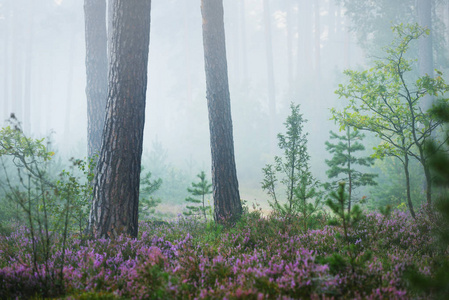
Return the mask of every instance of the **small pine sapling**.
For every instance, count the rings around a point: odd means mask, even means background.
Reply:
[[[308,219],[316,211],[321,194],[318,190],[319,186],[319,181],[314,178],[309,169],[309,162],[310,158],[307,148],[307,133],[303,133],[303,125],[306,121],[300,113],[299,106],[291,103],[291,113],[284,124],[286,128],[286,134],[278,133],[278,146],[284,153],[284,157],[275,156],[275,160],[274,164],[268,164],[263,168],[264,178],[261,183],[262,187],[273,200],[270,204],[274,210],[284,215],[288,215],[301,214],[305,225],[304,228],[307,228]],[[286,203],[280,203],[276,191],[276,185],[278,181],[285,187],[286,193]],[[315,199],[315,204],[308,203],[310,199]],[[277,175],[283,176],[278,180]]]
[[[336,235],[343,240],[344,246],[342,253],[344,255],[348,255],[346,259],[342,256],[336,253],[329,259],[330,266],[336,268],[342,268],[349,262],[353,276],[355,273],[355,269],[358,265],[362,265],[371,258],[371,252],[367,251],[360,258],[359,255],[358,243],[354,243],[354,237],[351,236],[350,230],[360,222],[364,217],[362,211],[358,205],[353,206],[350,211],[345,211],[348,204],[348,196],[345,190],[345,183],[341,182],[339,185],[338,190],[331,192],[330,196],[327,200],[326,203],[335,215],[336,217],[331,223],[331,225],[338,225],[342,227],[343,231],[343,237],[340,235]]]
[[[158,190],[159,190],[162,184],[162,179],[160,178],[153,180],[151,179],[152,173],[148,171],[145,175],[141,176],[140,182],[139,203],[139,219],[148,219],[149,215],[154,214],[156,206],[162,202],[159,198],[156,198],[152,195]],[[144,169],[142,166],[141,175]]]
[[[208,205],[206,205],[206,196],[212,193],[212,184],[208,183],[204,170],[196,176],[200,179],[197,183],[193,182],[191,183],[192,187],[186,190],[193,196],[200,196],[201,199],[191,197],[187,197],[185,200],[186,202],[194,204],[201,204],[200,206],[194,205],[188,205],[185,207],[189,210],[186,212],[184,212],[184,215],[189,216],[202,214],[207,222],[207,212],[211,207]]]
[[[347,209],[350,213],[353,196],[353,192],[356,188],[367,185],[372,186],[377,184],[374,179],[378,175],[371,173],[364,173],[355,169],[357,166],[370,167],[374,164],[374,157],[356,157],[355,153],[361,151],[365,151],[365,146],[359,142],[365,137],[359,130],[350,128],[352,126],[346,126],[346,131],[344,135],[339,135],[331,131],[330,132],[330,139],[339,141],[336,143],[332,143],[326,140],[326,150],[330,152],[333,156],[331,160],[324,160],[329,167],[326,173],[330,179],[335,178],[338,180],[331,183],[335,185],[342,181],[347,181],[348,203]]]

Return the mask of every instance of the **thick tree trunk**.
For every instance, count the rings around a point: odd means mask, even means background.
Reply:
[[[228,80],[223,13],[223,4],[222,0],[202,0],[201,7],[203,22],[203,38],[208,106],[212,162],[212,175],[214,206],[214,217],[216,222],[223,223],[233,222],[241,216],[242,212],[242,207],[239,194],[234,154],[233,134]]]
[[[106,4],[105,0],[85,0],[84,4],[85,22],[86,60],[86,75],[87,83],[86,88],[88,123],[88,157],[92,157],[100,152],[102,134],[104,126],[108,85],[107,78],[108,67],[107,64],[107,44],[106,21]]]
[[[94,184],[92,209],[90,215],[89,229],[95,237],[115,237],[123,233],[136,238],[138,231],[138,209],[142,146],[145,114],[145,106],[147,82],[147,73],[149,42],[151,0],[113,0],[113,12],[110,66],[108,78],[109,86],[104,133]]]

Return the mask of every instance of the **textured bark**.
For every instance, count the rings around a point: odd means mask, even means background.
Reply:
[[[107,44],[106,21],[106,4],[105,0],[85,0],[84,4],[85,22],[86,61],[86,75],[87,83],[86,88],[88,123],[88,156],[92,157],[100,152],[102,134],[104,125],[105,114],[107,95]]]
[[[115,237],[121,234],[127,234],[136,238],[138,231],[138,206],[142,148],[147,80],[147,73],[149,42],[151,0],[113,0],[113,7],[112,36],[108,78],[109,86],[104,133],[94,184],[92,209],[90,215],[89,228],[94,237]]]
[[[228,80],[223,13],[223,5],[222,0],[202,0],[201,8],[203,21],[203,39],[207,92],[212,162],[212,175],[214,206],[214,217],[216,222],[222,223],[233,222],[240,217],[242,211],[242,207],[239,194],[234,154],[233,132],[232,125],[230,100]]]

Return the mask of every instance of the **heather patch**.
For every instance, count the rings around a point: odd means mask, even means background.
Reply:
[[[33,252],[25,229],[21,227],[9,235],[1,236],[0,299],[26,298],[41,294],[44,289],[46,295],[64,298],[85,299],[91,297],[133,299],[235,299],[366,298],[370,299],[393,298],[399,299],[414,298],[419,295],[411,291],[403,273],[413,267],[424,275],[432,275],[434,258],[433,238],[427,233],[432,229],[423,214],[415,220],[409,214],[394,211],[389,217],[374,213],[369,214],[347,232],[354,261],[350,264],[348,251],[342,238],[343,230],[340,226],[327,226],[302,232],[297,230],[295,223],[301,221],[274,215],[264,218],[256,213],[247,214],[234,228],[222,228],[217,225],[187,218],[159,225],[142,222],[138,240],[122,236],[116,239],[81,240],[77,235],[71,235],[65,253],[62,289],[57,289],[51,283],[52,273],[62,255],[58,247],[52,246],[48,260],[37,259],[37,268],[33,268]],[[57,245],[61,237],[55,234],[53,245]]]

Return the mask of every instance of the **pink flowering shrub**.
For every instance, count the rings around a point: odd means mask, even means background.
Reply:
[[[374,299],[403,299],[418,297],[409,290],[403,272],[412,267],[427,275],[432,275],[433,250],[429,224],[423,214],[414,219],[402,212],[395,212],[388,218],[372,212],[348,232],[356,262],[354,274],[345,260],[347,253],[344,243],[338,236],[342,234],[340,226],[325,226],[304,232],[293,219],[284,219],[274,216],[263,218],[255,212],[247,215],[233,228],[225,228],[191,219],[184,219],[157,226],[150,222],[141,224],[139,239],[133,239],[123,236],[115,240],[104,239],[85,241],[71,235],[65,254],[63,292],[52,291],[54,287],[42,280],[61,257],[60,249],[55,246],[46,266],[43,258],[39,259],[38,274],[32,271],[32,251],[25,229],[21,227],[8,236],[0,236],[0,299],[26,298],[41,295],[44,288],[47,295],[72,299],[102,298],[147,299],[315,299],[347,298]],[[333,259],[337,253],[343,260]],[[56,236],[54,241],[55,245],[60,242]]]

